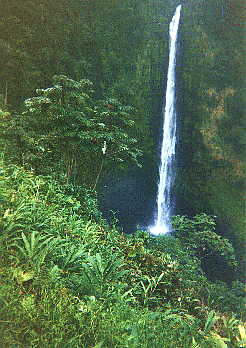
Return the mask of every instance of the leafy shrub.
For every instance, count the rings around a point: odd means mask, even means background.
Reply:
[[[222,280],[224,280],[226,276],[230,278],[231,274],[235,271],[238,265],[235,257],[235,253],[232,244],[226,239],[216,233],[215,230],[216,225],[214,220],[212,217],[205,214],[200,214],[191,219],[185,216],[175,216],[172,223],[174,230],[174,236],[180,239],[184,246],[198,258],[201,260],[202,267],[211,278],[216,277]]]

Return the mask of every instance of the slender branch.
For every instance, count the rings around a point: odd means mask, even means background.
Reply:
[[[5,93],[4,104],[6,107],[8,100],[8,83],[6,80],[5,89]]]
[[[93,190],[95,190],[99,180],[99,178],[101,174],[103,167],[104,162],[104,158],[103,156],[102,160],[99,170],[98,174],[96,178],[95,183],[93,187]]]

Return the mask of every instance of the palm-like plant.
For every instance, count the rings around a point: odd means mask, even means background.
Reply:
[[[204,327],[204,331],[205,333],[209,333],[213,328],[215,324],[219,319],[219,317],[216,313],[215,311],[210,311],[208,314],[208,316]]]
[[[164,273],[161,273],[159,277],[152,277],[146,276],[145,279],[147,282],[148,283],[142,281],[140,282],[144,293],[144,305],[148,303],[147,302],[152,300],[153,301],[158,300],[159,298],[158,296],[154,295],[154,293],[158,286],[161,282],[164,275]]]
[[[88,256],[88,262],[83,264],[83,270],[85,277],[90,285],[91,291],[101,296],[104,292],[104,291],[108,286],[108,284],[114,284],[118,281],[125,275],[127,271],[121,269],[123,265],[123,260],[116,255],[110,256],[108,260],[103,260],[100,254],[97,253],[95,256]]]
[[[87,253],[86,255],[85,247],[83,246],[69,245],[71,246],[63,246],[59,251],[59,256],[57,259],[57,263],[58,265],[63,271],[68,272],[79,271],[81,268],[81,264],[82,260],[86,257]]]
[[[52,251],[60,244],[63,240],[56,238],[52,235],[42,235],[34,230],[28,238],[22,231],[21,238],[15,238],[15,242],[12,245],[17,248],[20,253],[21,257],[29,264],[38,268],[39,269],[44,262],[48,255]]]

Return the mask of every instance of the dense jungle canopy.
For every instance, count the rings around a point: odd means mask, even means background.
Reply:
[[[84,243],[87,237],[98,245],[83,271],[91,278],[93,266],[103,264],[103,258],[121,248],[119,261],[127,255],[132,274],[140,267],[146,268],[146,277],[157,277],[155,285],[142,281],[145,296],[133,291],[132,296],[145,308],[156,308],[160,294],[151,303],[149,292],[154,293],[163,276],[148,268],[152,261],[157,267],[167,267],[168,259],[163,260],[158,253],[162,251],[176,249],[180,259],[180,268],[191,256],[190,267],[200,277],[200,265],[209,280],[223,282],[223,296],[232,299],[227,312],[232,312],[237,289],[233,294],[225,287],[245,277],[245,182],[246,156],[245,109],[246,105],[245,76],[246,5],[242,0],[104,0],[0,0],[0,146],[2,155],[1,222],[3,256],[15,253],[14,238],[10,243],[8,232],[28,246],[28,236],[40,242],[43,248],[48,245],[48,237],[36,237],[42,228],[35,225],[38,221],[55,238],[66,238],[68,231],[78,228],[81,218],[85,223],[85,238],[75,231],[73,236]],[[174,224],[182,236],[177,241],[169,242],[165,241],[155,242],[145,235],[115,237],[115,229],[110,239],[104,235],[108,225],[117,223],[119,229],[130,234],[149,225],[152,219],[157,188],[162,107],[165,91],[169,49],[168,27],[175,8],[181,2],[182,8],[177,64],[178,156],[174,189],[176,205]],[[89,342],[70,337],[63,346],[63,338],[54,343],[50,337],[43,341],[38,341],[39,332],[34,326],[21,343],[17,328],[12,340],[8,337],[9,347],[34,347],[76,347],[83,343],[85,347],[150,347],[153,337],[146,343],[133,339],[133,326],[127,345],[116,340],[108,341],[108,336],[88,328]],[[35,255],[29,255],[25,272],[12,258],[0,267],[17,267],[14,276],[23,293],[33,280],[32,296],[45,277],[41,270],[49,251],[38,265],[39,271],[34,271]],[[76,255],[77,241],[71,248],[70,261],[61,260],[68,247],[64,246],[60,255],[53,256],[53,266],[49,270],[58,279],[56,264],[64,274],[78,270],[77,260],[93,249],[91,244]],[[183,344],[173,338],[174,347],[211,347],[195,335],[192,342]],[[75,289],[80,289],[75,276],[62,285],[68,307],[74,305],[66,293],[76,283]],[[170,278],[184,293],[192,287],[175,278],[175,269]],[[55,299],[60,290],[54,290],[48,280],[45,288],[36,296],[45,297],[50,285]],[[9,217],[13,211],[22,212],[22,205],[27,210],[22,217],[12,221]],[[85,315],[97,315],[93,298]],[[110,314],[102,309],[100,322],[110,322]],[[101,282],[90,294],[99,291],[101,300],[105,291]],[[184,308],[193,308],[189,313],[200,318],[186,297]],[[66,226],[58,234],[47,225],[59,227],[59,221]],[[124,273],[116,259],[111,260],[116,275],[119,269]],[[22,307],[35,308],[31,296]],[[180,296],[174,292],[174,308],[178,306]],[[234,335],[227,347],[238,347]],[[4,294],[14,292],[14,285],[9,285]],[[31,217],[36,208],[40,214],[35,221]],[[150,250],[145,259],[141,259],[144,248]],[[213,297],[217,290],[206,283]],[[60,215],[54,223],[52,215],[56,210]],[[224,301],[215,309],[223,313]],[[206,226],[206,237],[201,237],[202,226]],[[191,231],[198,237],[193,243]],[[202,303],[206,300],[204,294],[198,300]],[[35,208],[29,207],[29,201],[34,202]],[[66,310],[61,306],[61,312],[64,317]],[[184,320],[183,314],[174,320]],[[215,323],[216,313],[210,314]],[[138,328],[143,336],[142,323]],[[160,347],[160,341],[156,342],[154,347]],[[194,250],[188,246],[195,242]],[[126,310],[123,317],[130,315]],[[14,320],[11,316],[5,322]]]

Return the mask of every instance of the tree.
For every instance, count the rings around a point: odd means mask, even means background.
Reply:
[[[141,152],[136,146],[137,140],[133,137],[135,122],[131,119],[135,110],[129,106],[124,106],[115,99],[96,100],[93,96],[93,84],[88,80],[75,81],[63,75],[53,77],[54,85],[49,88],[37,90],[38,96],[25,100],[25,110],[16,121],[19,127],[23,129],[22,141],[24,142],[24,154],[25,162],[30,165],[38,172],[50,172],[56,169],[65,174],[68,181],[85,181],[95,188],[103,167],[110,169],[117,164],[117,167],[124,168],[131,161],[138,165]]]

